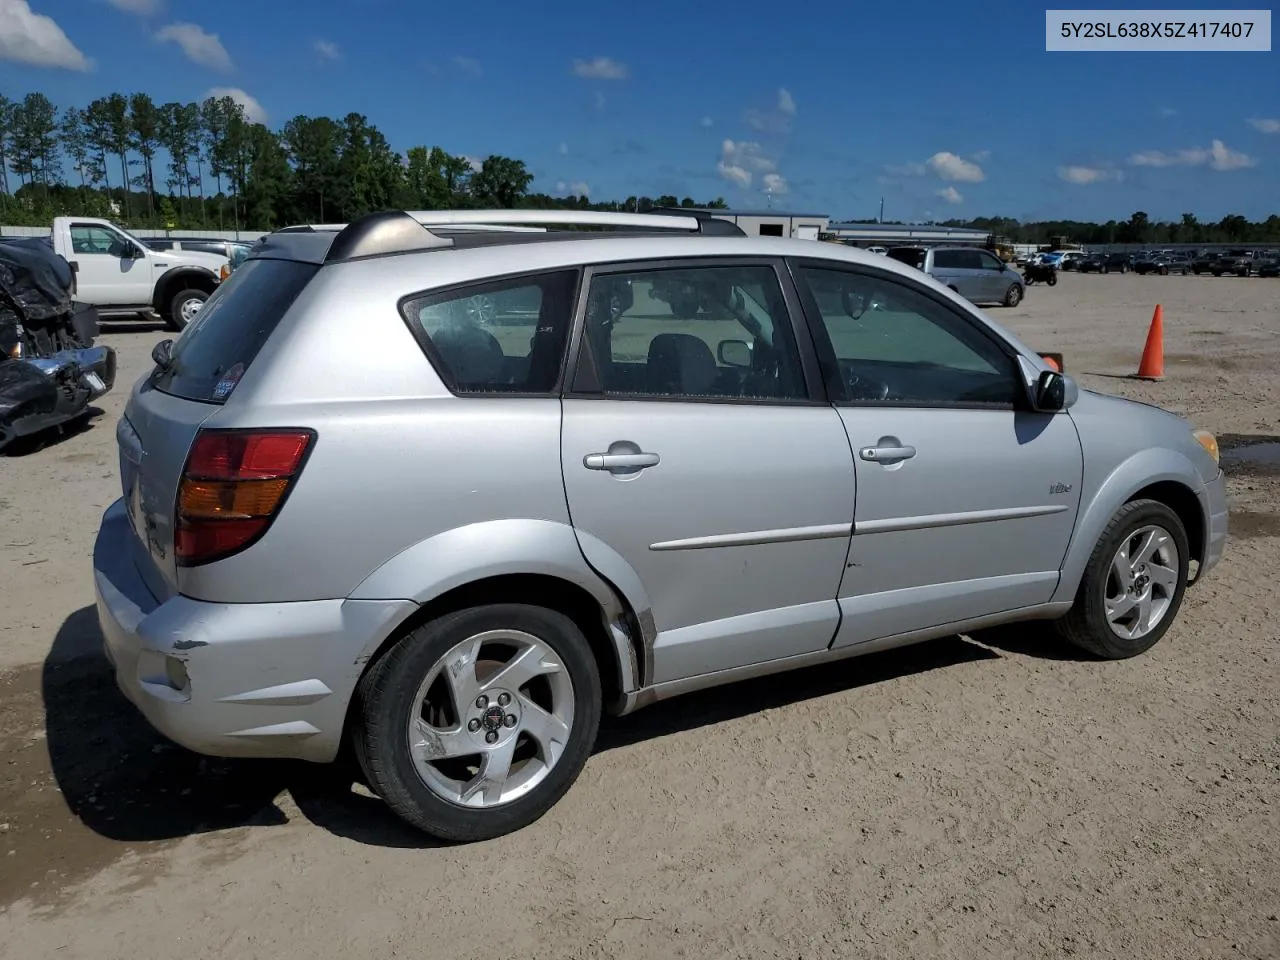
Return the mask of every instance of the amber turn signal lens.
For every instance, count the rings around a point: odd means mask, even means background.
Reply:
[[[181,486],[180,503],[180,515],[186,519],[244,519],[271,516],[289,486],[289,479],[245,481],[185,480]]]
[[[1218,443],[1214,434],[1206,430],[1195,430],[1194,435],[1197,440],[1212,458],[1215,464],[1219,463],[1220,455]]]

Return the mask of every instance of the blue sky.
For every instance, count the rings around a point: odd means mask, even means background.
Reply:
[[[872,219],[884,197],[886,219],[916,219],[978,216],[1123,218],[1139,208],[1162,220],[1192,211],[1205,220],[1236,212],[1256,219],[1280,211],[1280,64],[1277,53],[1046,53],[1044,3],[867,2],[728,3],[655,0],[639,5],[565,0],[546,6],[524,2],[440,3],[405,0],[268,0],[212,5],[183,0],[0,0],[0,91],[12,98],[40,89],[60,105],[81,105],[112,90],[148,92],[156,101],[201,99],[214,87],[240,91],[274,128],[296,114],[365,113],[399,151],[423,143],[478,158],[494,152],[525,159],[539,191],[588,192],[594,200],[666,193]],[[1131,2],[1080,4],[1094,8],[1159,7]]]

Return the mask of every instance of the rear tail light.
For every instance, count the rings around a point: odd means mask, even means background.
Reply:
[[[178,566],[193,566],[223,559],[248,547],[266,532],[289,494],[315,442],[315,432],[306,428],[288,429],[212,429],[199,431],[189,454],[178,489],[175,531],[175,555]]]

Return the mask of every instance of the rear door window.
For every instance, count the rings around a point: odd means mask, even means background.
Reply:
[[[154,371],[152,385],[162,392],[194,401],[223,403],[253,361],[297,296],[320,267],[315,264],[263,259],[246,261],[220,285],[173,345],[169,364]]]

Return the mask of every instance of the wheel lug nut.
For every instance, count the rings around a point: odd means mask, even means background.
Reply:
[[[509,694],[504,692],[499,695],[497,701],[499,705],[504,707],[509,704],[511,698]]]
[[[504,719],[504,723],[505,727],[510,728],[514,727],[518,721],[514,714],[507,714]]]
[[[497,741],[498,737],[498,733],[495,731],[489,731],[486,735],[485,739],[487,743],[491,744]]]
[[[478,709],[485,709],[488,705],[489,701],[486,695],[481,694],[476,698],[475,704]]]
[[[473,719],[469,721],[468,726],[469,731],[474,732],[478,731],[481,725],[479,719]]]

